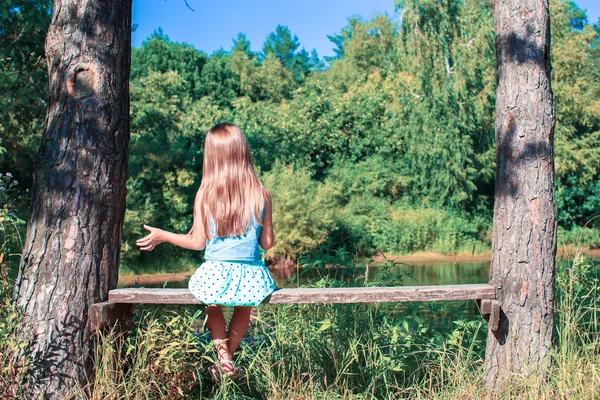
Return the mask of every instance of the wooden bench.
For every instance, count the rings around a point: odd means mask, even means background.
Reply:
[[[307,304],[330,303],[366,303],[389,302],[418,302],[474,300],[478,302],[480,311],[489,323],[493,331],[497,330],[499,319],[499,305],[495,293],[495,288],[489,284],[461,284],[457,285],[376,287],[336,288],[286,288],[277,290],[264,300],[262,304]],[[92,331],[112,324],[119,319],[128,319],[133,313],[133,305],[138,304],[173,304],[202,305],[188,289],[158,288],[121,288],[108,291],[108,301],[94,304],[90,308],[90,325]]]

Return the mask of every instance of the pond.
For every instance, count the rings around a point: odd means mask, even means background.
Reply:
[[[478,260],[474,262],[439,262],[415,261],[388,263],[371,263],[368,268],[363,264],[353,268],[299,268],[295,266],[270,268],[278,287],[283,288],[297,287],[325,276],[329,278],[343,280],[345,286],[364,286],[365,279],[369,282],[385,281],[385,277],[391,278],[389,285],[399,284],[393,278],[397,277],[402,279],[402,284],[409,286],[464,284],[486,283],[489,279],[490,262]],[[158,274],[120,277],[118,287],[147,287],[186,288],[189,277],[193,271],[164,274]],[[570,259],[560,258],[557,263],[567,263]]]
[[[327,270],[327,276],[331,278],[344,279],[349,286],[363,286],[366,275],[368,281],[376,281],[381,279],[383,275],[402,277],[404,285],[436,285],[459,284],[487,283],[489,275],[490,262],[463,262],[455,263],[439,262],[425,263],[419,262],[417,263],[399,263],[387,268],[382,264],[371,264],[368,269],[364,266],[350,269],[331,269]],[[170,274],[157,274],[153,276],[140,276],[137,283],[134,277],[125,276],[120,279],[118,287],[133,286],[179,288],[186,288],[189,277],[193,272],[182,272]],[[274,267],[270,269],[276,281],[278,287],[297,287],[309,281],[313,281],[323,274],[323,269]]]

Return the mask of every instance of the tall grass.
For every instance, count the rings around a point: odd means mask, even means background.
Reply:
[[[201,306],[138,306],[132,321],[98,333],[94,338],[95,375],[89,378],[89,384],[73,388],[72,399],[256,399],[484,399],[486,392],[483,382],[483,359],[487,328],[481,317],[471,312],[472,303],[437,303],[403,304],[383,303],[375,304],[300,305],[264,305],[255,310],[250,329],[236,356],[236,363],[246,369],[246,377],[239,381],[224,380],[220,385],[210,381],[207,369],[214,362],[215,350],[203,327],[204,315]],[[551,379],[515,376],[506,392],[499,396],[503,399],[600,399],[599,281],[597,264],[589,259],[578,256],[557,271],[556,288],[556,330]],[[12,374],[5,366],[2,372],[4,397],[21,398],[19,368],[14,368]],[[3,309],[0,319],[6,329],[0,333],[1,357],[6,357],[14,350],[9,331],[19,317],[9,317]],[[311,286],[329,286],[341,284],[343,280],[332,280],[325,274],[314,274]],[[317,259],[312,265],[321,268]]]
[[[202,310],[195,307],[155,308],[139,307],[136,318],[127,336],[112,331],[98,337],[96,361],[97,372],[93,394],[88,388],[78,388],[77,397],[91,399],[188,398],[242,399],[249,398],[288,399],[484,399],[486,392],[483,382],[483,358],[487,327],[480,317],[457,313],[440,321],[439,316],[451,303],[408,304],[298,305],[262,306],[256,310],[251,328],[235,359],[248,372],[244,380],[215,385],[208,378],[207,369],[214,359],[214,350],[208,337],[202,332],[194,333],[192,327],[202,323]],[[503,399],[600,399],[599,281],[597,264],[583,257],[577,257],[558,271],[556,283],[556,331],[551,380],[539,376],[525,377],[515,376],[510,387],[499,397]],[[313,285],[333,284],[320,278]]]
[[[505,399],[600,399],[600,297],[599,262],[578,254],[567,264],[559,264],[556,280],[555,305],[555,341],[552,353],[552,367],[549,381],[543,376],[513,376],[510,385],[498,398]],[[409,388],[410,398],[452,399],[482,398],[486,395],[482,379],[483,369],[476,363],[472,365],[472,355],[467,352],[465,357],[457,357],[448,359],[438,367],[444,372],[432,373],[425,380],[417,381]],[[465,352],[465,348],[461,346],[461,351]]]
[[[19,252],[22,247],[22,231],[26,223],[16,215],[18,199],[16,192],[18,183],[10,173],[0,174],[0,398],[24,398],[23,389],[14,382],[21,382],[24,378],[24,373],[31,362],[26,353],[25,344],[17,342],[15,338],[23,316],[11,301],[20,256]],[[4,148],[0,147],[0,154],[4,153]],[[24,355],[17,359],[16,354]]]

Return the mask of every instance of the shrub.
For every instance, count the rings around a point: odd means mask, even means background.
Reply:
[[[305,168],[294,168],[277,162],[271,171],[265,174],[262,178],[264,184],[271,194],[273,205],[273,220],[276,242],[273,248],[269,251],[268,255],[283,255],[287,257],[295,258],[300,254],[309,252],[317,246],[325,242],[329,234],[334,228],[334,201],[336,189],[312,180],[309,171]]]
[[[474,251],[477,246],[481,249],[489,247],[483,240],[486,229],[491,225],[482,219],[459,215],[446,210],[432,209],[395,208],[392,212],[393,230],[391,235],[383,236],[380,241],[388,248],[395,252],[404,253],[429,250],[445,254],[450,254],[465,250]]]
[[[558,228],[558,245],[571,245],[595,248],[600,248],[600,229],[591,228],[589,225],[584,227],[574,226],[569,230],[567,230],[560,226]]]
[[[377,250],[388,249],[376,241],[380,233],[392,230],[389,212],[390,206],[386,200],[368,195],[351,197],[349,202],[335,214],[336,229],[331,235],[332,247],[346,248],[350,251],[355,251],[361,254],[372,254]]]

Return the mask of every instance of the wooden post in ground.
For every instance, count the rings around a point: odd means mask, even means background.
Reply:
[[[497,287],[497,296],[500,306],[500,319],[497,331],[489,330],[486,354],[486,381],[491,397],[496,397],[505,387],[508,381],[514,382],[513,373],[525,377],[535,374],[545,375],[550,365],[550,354],[553,323],[553,286],[554,282],[557,226],[553,187],[554,175],[553,137],[554,117],[552,94],[550,84],[550,25],[548,0],[495,0],[495,19],[497,70],[496,131],[497,167],[495,193],[491,283]]]
[[[46,125],[35,168],[32,201],[21,265],[14,292],[14,300],[25,314],[19,341],[29,345],[34,364],[28,374],[26,388],[31,398],[64,399],[76,383],[85,384],[85,377],[92,375],[91,352],[93,344],[88,337],[90,323],[88,309],[92,304],[107,300],[108,291],[117,284],[121,233],[124,218],[129,132],[129,82],[131,39],[131,0],[54,0],[52,20],[45,43],[49,80],[49,96]]]

